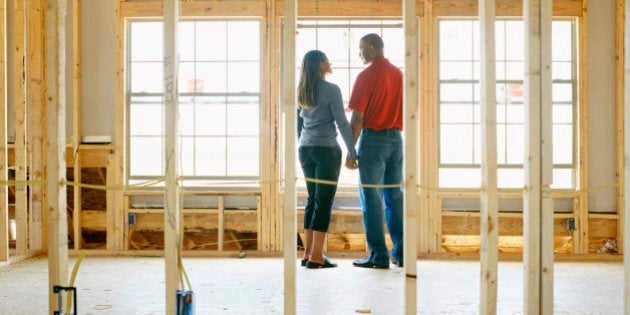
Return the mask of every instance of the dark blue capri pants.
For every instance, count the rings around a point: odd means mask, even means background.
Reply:
[[[303,146],[299,148],[299,158],[305,178],[309,178],[325,180],[337,182],[339,177],[342,153],[339,146],[328,147],[322,146]],[[329,227],[334,199],[336,193],[337,185],[325,184],[312,182],[307,180],[306,184],[308,192],[308,196],[305,208],[304,223],[304,229],[309,229],[327,233]]]

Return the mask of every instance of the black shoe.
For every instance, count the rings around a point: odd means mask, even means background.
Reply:
[[[399,267],[403,267],[404,265],[402,261],[392,259],[392,263],[397,266]]]
[[[301,262],[301,266],[304,267],[307,265],[308,261],[308,259],[302,259]]]
[[[309,260],[306,264],[306,268],[311,269],[330,268],[338,267],[337,266],[337,264],[331,261],[329,258],[325,257],[325,260],[323,264],[320,264]]]
[[[363,260],[356,260],[353,262],[353,266],[363,268],[368,268],[385,269],[389,269],[389,263],[385,264],[376,264],[372,262],[369,258],[367,258]]]

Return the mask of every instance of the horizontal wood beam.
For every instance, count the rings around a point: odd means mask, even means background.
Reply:
[[[181,3],[181,7],[180,12],[181,16],[222,16],[231,17],[264,16],[266,11],[265,1],[258,0],[254,1],[222,1],[191,1]],[[163,10],[162,1],[155,1],[153,2],[121,2],[120,7],[120,16],[124,18],[133,17],[157,17],[161,18],[163,14]]]

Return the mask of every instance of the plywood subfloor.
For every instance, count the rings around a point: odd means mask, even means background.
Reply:
[[[283,314],[283,266],[281,258],[246,258],[185,258],[184,262],[196,297],[195,314]],[[339,268],[323,270],[307,270],[298,266],[297,275],[297,314],[356,314],[369,311],[373,314],[404,314],[403,269],[393,266],[388,270],[361,269],[351,266],[352,259],[337,259]],[[164,262],[162,258],[144,257],[85,257],[76,280],[79,314],[164,314]],[[555,314],[623,314],[623,265],[619,262],[600,263],[596,262],[576,263],[557,262],[555,266]],[[478,314],[479,263],[474,261],[454,261],[422,260],[418,263],[418,310],[420,314]],[[45,314],[47,310],[47,258],[38,257],[0,269],[0,314]],[[498,314],[522,314],[523,286],[522,264],[518,262],[499,262]],[[75,259],[71,257],[69,267],[73,267]]]

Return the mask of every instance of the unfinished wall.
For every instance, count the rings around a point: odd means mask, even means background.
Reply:
[[[82,77],[81,84],[81,104],[82,108],[81,119],[81,135],[109,135],[113,141],[115,137],[115,78],[116,44],[115,40],[116,26],[116,1],[82,1],[81,16],[81,73]]]
[[[588,126],[589,134],[589,187],[593,187],[614,184],[616,180],[616,168],[615,154],[616,136],[615,115],[615,73],[616,67],[615,60],[615,0],[588,0],[588,31],[588,90],[589,122]],[[607,189],[589,192],[589,212],[616,212],[616,188],[612,187]]]

